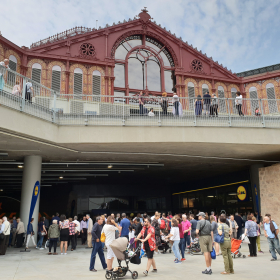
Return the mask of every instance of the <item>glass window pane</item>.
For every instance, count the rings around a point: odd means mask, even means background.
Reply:
[[[141,89],[141,90],[145,89],[145,82],[143,78],[143,74],[142,63],[138,60],[134,58],[129,58],[128,63],[128,78],[129,88],[134,89]],[[144,81],[144,85],[143,83]]]
[[[125,102],[124,95],[125,97],[125,93],[121,91],[114,91],[114,98],[115,96],[114,101],[114,103],[121,103]]]
[[[122,64],[115,64],[114,75],[115,73],[115,79],[114,86],[116,87],[120,87],[124,88],[125,86],[125,66]]]
[[[165,84],[165,88],[166,92],[172,93],[173,84],[172,73],[171,71],[164,71]]]
[[[115,59],[120,59],[125,60],[126,56],[128,52],[121,44],[117,49],[115,53]]]
[[[152,91],[161,91],[161,85],[160,72],[160,68],[158,64],[155,62],[150,60],[148,61],[147,62],[147,75],[148,85],[148,89]]]

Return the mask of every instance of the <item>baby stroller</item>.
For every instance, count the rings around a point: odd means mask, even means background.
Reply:
[[[169,250],[169,253],[173,252],[172,251],[169,245],[168,241],[166,241],[165,236],[161,236],[161,244],[162,245],[158,246],[158,249],[162,251],[163,255],[164,254]]]
[[[203,252],[201,250],[199,242],[200,241],[196,241],[196,242],[191,243],[191,245],[187,247],[190,254],[192,257],[195,254],[199,254],[197,253],[203,254]]]
[[[239,258],[243,256],[243,258],[246,258],[246,255],[242,255],[241,251],[240,253],[241,243],[244,241],[242,240],[232,239],[231,242],[231,254],[233,258],[239,257],[237,258]]]
[[[134,246],[128,245],[128,241],[126,237],[122,237],[117,239],[116,239],[112,242],[110,246],[112,249],[118,261],[118,267],[114,268],[113,271],[106,271],[105,278],[115,280],[125,276],[127,272],[131,272],[132,279],[137,279],[138,277],[138,272],[136,271],[131,271],[128,266],[129,262],[136,264],[140,264],[141,263],[140,254],[141,248],[141,244],[139,241],[139,246],[136,248],[134,252],[130,249]],[[125,261],[126,266],[122,266],[120,262]]]

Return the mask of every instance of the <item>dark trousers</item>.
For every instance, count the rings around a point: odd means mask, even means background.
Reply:
[[[250,244],[248,244],[250,253],[250,256],[257,256],[256,250],[257,251],[256,241],[257,237],[248,237],[250,242]]]
[[[144,112],[144,108],[142,104],[139,104],[140,114],[142,115]]]
[[[9,239],[10,235],[5,235],[4,242],[4,254],[5,254],[9,243]]]
[[[16,247],[19,248],[23,246],[23,233],[19,234],[18,233],[16,239],[17,239],[16,243]]]
[[[243,105],[239,104],[237,105],[236,105],[239,115],[240,116],[244,116],[243,112],[242,111],[242,106]]]
[[[184,246],[185,242],[185,239],[184,238],[180,238],[179,248],[181,252],[182,258],[186,258],[184,256],[185,250]]]
[[[25,95],[25,99],[30,102],[32,102],[31,92],[30,94],[30,92],[26,92]]]
[[[4,254],[5,250],[5,237],[4,239],[0,239],[0,255],[4,255],[5,253]]]
[[[242,233],[242,227],[240,226],[237,231],[237,239],[239,239],[241,237]]]
[[[50,240],[49,247],[49,251],[50,253],[53,246],[54,248],[54,253],[56,253],[57,244],[57,240]]]
[[[190,235],[186,234],[184,234],[184,242],[183,247],[184,245],[183,250],[185,251],[187,244],[189,247],[190,243]]]
[[[70,245],[71,242],[71,250],[74,250],[76,248],[75,239],[75,235],[69,235],[68,242],[68,248]]]
[[[83,245],[86,243],[87,237],[87,228],[83,228],[82,230],[84,231],[81,233],[82,242],[82,246]]]
[[[163,115],[167,115],[167,107],[162,107],[162,113]]]
[[[78,231],[76,234],[75,232],[75,250],[77,245],[78,239],[78,233],[79,235]]]
[[[177,102],[174,102],[175,112],[176,117],[178,114],[179,116],[179,101],[175,101]]]
[[[98,253],[100,259],[102,264],[103,269],[105,269],[107,268],[107,264],[106,264],[104,255],[102,247],[102,242],[98,242],[92,241],[92,245],[93,247],[91,255],[90,267],[89,268],[90,270],[94,269],[96,257],[97,253]]]
[[[214,116],[214,115],[218,116],[218,105],[216,104],[212,105],[210,107],[210,115]]]

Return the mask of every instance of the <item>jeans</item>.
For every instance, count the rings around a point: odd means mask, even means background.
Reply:
[[[256,245],[257,247],[256,242],[257,236],[253,237],[248,237],[250,242],[250,244],[248,244],[250,253],[250,256],[257,256],[256,249]]]
[[[178,259],[180,261],[181,259],[179,251],[179,242],[181,241],[177,240],[175,241],[174,242],[172,248],[173,251],[176,259]]]
[[[107,264],[106,264],[101,242],[98,242],[92,241],[92,245],[93,247],[91,255],[90,267],[89,268],[90,270],[94,269],[95,262],[97,253],[98,253],[100,259],[103,267],[103,269],[105,269],[107,268]]]
[[[184,249],[183,247],[184,251],[185,251],[187,244],[189,247],[190,243],[190,235],[186,234],[184,236]]]
[[[182,258],[186,258],[184,256],[185,250],[184,246],[185,248],[184,243],[185,245],[185,239],[184,238],[180,238],[180,240],[179,247],[181,252]]]
[[[83,246],[86,242],[87,238],[87,228],[83,228],[83,233],[81,233],[82,243]]]
[[[31,239],[34,245],[35,247],[36,245],[35,241],[34,238],[33,234],[32,237],[30,233],[29,235],[28,233],[26,243],[26,248],[28,248],[30,239]]]
[[[139,104],[140,115],[142,115],[144,111],[143,105],[141,104]]]
[[[37,247],[41,248],[42,246],[43,241],[44,237],[44,234],[43,236],[41,232],[38,233],[39,237],[39,240],[37,244]]]
[[[50,253],[53,246],[54,248],[54,253],[56,253],[57,244],[57,240],[50,240],[49,247],[49,251]]]
[[[177,102],[174,102],[175,114],[177,117],[179,114],[179,101],[175,101]]]
[[[225,242],[220,244],[222,254],[224,261],[225,272],[229,273],[233,272],[233,263],[231,253],[231,241],[225,241]]]
[[[240,116],[244,116],[243,112],[242,111],[242,106],[243,105],[239,104],[237,105],[236,105],[239,115]]]
[[[279,255],[280,253],[279,239],[273,238],[269,238],[269,237],[267,238],[269,245],[269,249],[273,258],[276,259],[277,259],[277,257],[275,251],[275,249],[278,253]]]

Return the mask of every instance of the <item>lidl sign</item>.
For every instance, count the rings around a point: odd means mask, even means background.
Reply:
[[[244,186],[239,186],[237,189],[237,195],[239,200],[242,201],[248,200],[247,199],[247,188]]]

